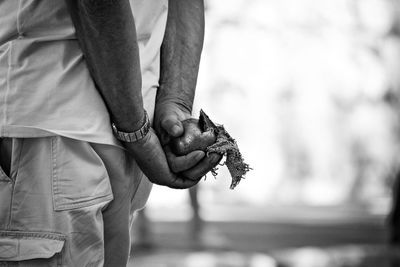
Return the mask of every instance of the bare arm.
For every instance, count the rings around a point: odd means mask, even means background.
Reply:
[[[157,103],[161,103],[171,101],[177,104],[186,112],[191,113],[195,92],[198,73],[204,37],[204,5],[203,0],[170,0],[169,4],[167,26],[161,50],[161,62],[160,85],[157,96]]]
[[[141,127],[143,116],[143,103],[141,91],[141,77],[138,44],[135,29],[135,23],[128,0],[66,0],[73,21],[76,29],[77,36],[91,74],[103,99],[105,102],[109,111],[111,119],[116,125],[119,130],[126,132],[131,132]]]
[[[112,120],[120,131],[131,132],[141,127],[144,113],[141,91],[141,76],[139,62],[139,55],[134,20],[130,6],[129,0],[65,0],[69,8],[72,20],[75,26],[77,36],[91,74],[107,106]],[[136,142],[122,144],[131,153],[146,176],[154,183],[174,188],[189,188],[198,182],[197,178],[183,178],[171,172],[163,149],[156,134],[150,129],[149,133],[142,139]]]
[[[201,54],[203,46],[204,34],[204,0],[169,0],[168,15],[166,30],[161,50],[160,86],[157,93],[155,119],[154,125],[161,139],[163,144],[167,144],[171,138],[177,137],[182,135],[184,131],[181,121],[190,118],[194,99]],[[218,163],[221,158],[218,154],[213,154],[195,163],[191,155],[201,152],[196,151],[189,154],[184,158],[178,157],[168,150],[168,146],[165,146],[166,154],[170,165],[173,171],[181,174],[186,177],[194,177],[198,178],[204,175],[209,171]]]

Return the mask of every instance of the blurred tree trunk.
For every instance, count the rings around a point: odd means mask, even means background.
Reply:
[[[389,86],[388,91],[385,97],[385,101],[392,107],[397,115],[397,123],[394,130],[397,136],[400,137],[400,58],[400,5],[398,1],[389,0],[392,4],[394,14],[392,28],[385,39],[382,51],[382,59],[387,71]],[[392,191],[392,208],[388,218],[388,220],[390,231],[390,243],[394,245],[400,245],[400,166],[397,166],[394,176]],[[400,138],[398,138],[398,142],[400,143]]]
[[[390,231],[390,240],[391,244],[395,245],[399,245],[400,243],[400,171],[397,171],[393,188],[393,204],[391,213],[389,217]]]
[[[390,31],[383,40],[383,47],[381,47],[381,54],[384,66],[385,66],[389,84],[389,87],[385,99],[386,103],[391,106],[397,116],[397,122],[394,131],[398,138],[398,143],[400,143],[400,63],[400,3],[396,0],[387,0],[393,16],[392,26]],[[392,208],[388,218],[388,220],[390,231],[390,236],[389,238],[392,245],[400,245],[400,166],[397,166],[394,176],[394,180],[392,188]]]
[[[389,74],[389,80],[391,85],[385,97],[386,102],[391,106],[397,115],[397,122],[394,130],[398,137],[400,137],[400,79],[399,81],[400,74],[394,74],[400,70],[400,35],[397,31],[386,41],[389,43],[386,47],[386,58],[389,63],[387,67],[390,67]],[[396,170],[394,174],[394,179],[392,187],[392,207],[388,219],[390,231],[390,235],[389,239],[391,244],[396,245],[400,245],[400,166],[397,166]],[[400,143],[400,138],[397,139],[398,143]],[[398,165],[400,165],[399,161]]]

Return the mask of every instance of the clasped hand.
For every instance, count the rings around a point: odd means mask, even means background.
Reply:
[[[219,163],[222,157],[217,154],[211,154],[207,156],[204,151],[197,150],[183,156],[176,156],[170,149],[168,144],[171,139],[181,136],[184,132],[182,121],[191,117],[189,113],[183,110],[177,105],[173,103],[157,104],[154,122],[155,131],[151,130],[143,139],[133,143],[126,143],[125,146],[131,152],[144,173],[149,179],[153,183],[179,189],[189,188],[197,184],[203,176]]]

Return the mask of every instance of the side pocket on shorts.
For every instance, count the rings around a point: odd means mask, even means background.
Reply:
[[[109,178],[105,167],[101,159],[93,149],[89,143],[70,139],[57,136],[52,138],[52,161],[53,165],[52,176],[53,198],[54,209],[58,211],[86,207],[104,202],[105,203],[109,202],[113,198]]]
[[[62,266],[62,257],[61,252],[63,248],[66,237],[64,235],[55,233],[39,232],[13,231],[0,231],[0,263],[5,262],[25,261],[42,259],[46,259],[46,263],[53,262],[55,263],[50,266]],[[21,266],[30,266],[30,264],[26,265]]]

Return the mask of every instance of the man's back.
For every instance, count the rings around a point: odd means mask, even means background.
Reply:
[[[112,144],[117,144],[111,132],[109,115],[90,75],[76,37],[74,28],[64,0],[24,0],[18,1],[8,0],[0,2],[0,107],[0,136],[7,137],[28,137],[47,136],[55,134],[81,140],[99,143]],[[165,27],[167,11],[167,1],[151,0],[131,0],[132,7],[136,14],[143,80],[143,93],[145,100],[145,104],[151,116],[158,82],[159,70],[159,50],[162,40]]]

